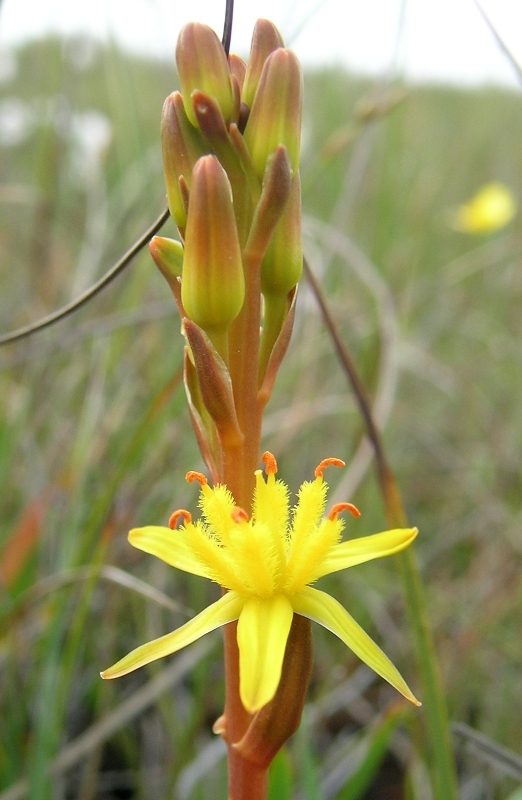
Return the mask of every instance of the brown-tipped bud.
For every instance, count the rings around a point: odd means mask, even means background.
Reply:
[[[226,329],[242,308],[245,291],[242,261],[234,212],[230,183],[224,170],[214,156],[204,156],[196,164],[193,173],[186,229],[182,284],[182,302],[187,316],[208,333]]]
[[[279,32],[273,23],[265,19],[258,19],[254,28],[250,52],[247,64],[246,73],[242,86],[242,93],[241,100],[250,108],[251,108],[263,68],[266,60],[271,53],[278,48],[284,47],[284,42]]]
[[[202,402],[216,427],[218,437],[222,445],[232,447],[239,446],[243,440],[243,435],[237,419],[231,379],[225,363],[215,348],[209,336],[190,320],[185,318],[183,322],[183,329],[190,348]]]
[[[285,295],[296,286],[301,276],[303,263],[301,232],[301,202],[299,173],[297,172],[292,178],[289,196],[280,219],[276,226],[262,263],[261,274],[261,288],[264,295]]]
[[[271,157],[265,175],[261,195],[255,210],[251,228],[244,253],[245,260],[247,256],[258,262],[262,260],[272,238],[278,222],[280,220],[286,206],[292,184],[290,165],[285,147],[278,146]]]
[[[209,472],[213,484],[218,483],[218,475],[219,451],[216,427],[204,405],[197,377],[197,373],[192,358],[192,352],[189,347],[185,347],[184,358],[184,383],[191,420],[199,448]]]
[[[229,67],[231,75],[237,79],[240,90],[242,90],[246,72],[247,67],[245,63],[242,58],[235,54],[231,53],[228,58],[229,62]]]
[[[184,26],[179,35],[176,48],[176,61],[185,110],[190,122],[197,128],[197,121],[192,106],[192,94],[193,90],[199,90],[213,97],[217,103],[226,122],[230,121],[234,105],[234,100],[229,67],[226,55],[222,45],[214,31],[206,25],[192,21]]]
[[[190,123],[185,112],[180,92],[174,92],[166,98],[163,107],[161,125],[161,137],[163,161],[168,203],[171,215],[179,227],[184,228],[186,221],[186,212],[184,195],[180,188],[180,178],[184,179],[186,185],[190,187],[192,171],[197,160],[209,150],[200,133]]]
[[[271,53],[265,62],[246,127],[244,135],[256,174],[262,179],[268,159],[278,145],[282,144],[286,147],[293,172],[297,171],[299,163],[302,111],[302,76],[298,60],[293,52],[280,48]]]

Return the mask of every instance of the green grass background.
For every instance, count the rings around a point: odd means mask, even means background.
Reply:
[[[520,201],[522,181],[522,100],[518,92],[382,84],[331,69],[306,74],[302,169],[305,251],[321,281],[337,323],[376,404],[389,458],[401,487],[410,521],[421,529],[416,543],[451,720],[466,723],[521,756],[522,630],[521,595],[522,309],[521,217],[494,235],[471,237],[450,230],[449,212],[488,180],[504,180]],[[195,506],[195,490],[183,481],[187,469],[201,469],[180,382],[182,337],[168,289],[145,251],[107,291],[71,318],[0,353],[0,798],[225,798],[225,764],[210,727],[223,708],[220,636],[183,654],[179,678],[155,696],[152,688],[181,655],[114,682],[102,683],[98,673],[139,643],[167,632],[216,597],[216,586],[173,570],[127,545],[127,529],[147,523],[164,524],[174,508]],[[67,42],[49,39],[19,48],[12,76],[0,84],[0,113],[19,120],[19,134],[0,137],[0,311],[2,332],[28,323],[71,299],[100,276],[164,208],[159,140],[162,99],[177,86],[173,65],[136,58],[80,39]],[[271,770],[271,798],[430,798],[421,713],[394,708],[394,690],[371,677],[330,633],[315,629],[315,666],[303,726]],[[295,491],[323,457],[335,455],[356,466],[331,476],[333,497],[357,502],[363,517],[347,525],[349,537],[383,529],[385,520],[371,465],[361,444],[363,427],[310,293],[302,284],[294,339],[267,410],[263,445],[275,452],[282,477]],[[380,643],[416,689],[416,674],[396,563],[391,559],[324,579],[324,583]],[[515,798],[517,779],[498,756],[489,760],[454,737],[463,798]],[[94,111],[104,119],[111,138],[89,161],[79,139]],[[146,685],[154,697],[142,707],[132,707]],[[71,743],[85,742],[79,756],[71,757]]]

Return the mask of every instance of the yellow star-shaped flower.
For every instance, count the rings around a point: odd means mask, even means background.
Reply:
[[[339,459],[324,459],[315,470],[315,480],[303,483],[299,491],[297,504],[290,515],[287,486],[276,478],[276,461],[269,452],[262,456],[267,476],[266,482],[260,469],[255,474],[255,489],[251,518],[236,505],[227,487],[221,484],[211,489],[203,475],[193,472],[187,473],[187,481],[197,480],[201,484],[200,502],[202,518],[194,524],[188,511],[177,511],[172,515],[169,528],[152,526],[132,530],[128,536],[131,544],[181,570],[211,579],[228,590],[221,598],[177,630],[139,647],[101,674],[103,678],[116,678],[161,657],[174,653],[217,627],[238,620],[237,636],[240,658],[240,697],[245,708],[253,713],[269,702],[274,696],[280,680],[285,649],[294,613],[315,620],[340,638],[357,656],[413,703],[419,704],[400,674],[383,652],[334,598],[310,585],[323,576],[367,561],[396,553],[411,543],[417,534],[417,528],[391,530],[342,543],[341,536],[344,525],[338,514],[345,509],[359,517],[357,509],[349,503],[336,504],[324,517],[327,488],[322,471],[330,464],[344,466]],[[184,522],[178,530],[172,530],[181,517]]]

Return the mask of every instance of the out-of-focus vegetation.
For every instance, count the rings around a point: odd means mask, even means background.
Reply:
[[[307,74],[303,169],[305,248],[345,339],[369,388],[412,523],[421,529],[417,544],[451,717],[520,754],[520,699],[522,695],[521,526],[522,377],[521,364],[522,238],[520,218],[495,234],[472,238],[450,230],[451,210],[488,181],[504,181],[521,200],[522,97],[516,92],[380,85],[332,70]],[[210,730],[223,705],[219,635],[117,682],[103,683],[97,674],[134,646],[170,630],[217,593],[208,583],[175,571],[128,546],[125,535],[131,526],[165,522],[173,508],[194,506],[196,491],[183,481],[186,470],[202,468],[187,414],[180,377],[182,342],[173,301],[145,251],[105,293],[67,321],[0,352],[0,784],[7,798],[225,797],[223,748]],[[2,332],[31,321],[61,305],[95,281],[161,211],[164,201],[158,122],[163,98],[177,86],[172,64],[137,59],[81,39],[35,42],[1,58],[0,81],[0,308]],[[366,671],[332,636],[317,628],[315,669],[302,728],[271,770],[271,798],[428,798],[423,754],[411,748],[423,713],[396,710],[394,691]],[[337,455],[349,463],[334,494],[357,503],[364,515],[347,526],[349,537],[383,529],[383,514],[358,414],[311,296],[303,284],[293,343],[266,415],[265,443],[277,456],[282,477],[296,489],[324,456]],[[335,585],[335,595],[380,642],[415,689],[416,674],[395,564],[390,558],[324,580]],[[516,790],[517,765],[469,748],[461,735],[455,738],[463,798],[504,798]]]

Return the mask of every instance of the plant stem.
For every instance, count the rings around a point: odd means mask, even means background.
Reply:
[[[221,478],[231,492],[237,505],[249,512],[252,502],[254,486],[254,472],[258,464],[261,428],[261,408],[257,396],[259,333],[261,308],[260,303],[259,263],[245,263],[245,300],[243,308],[231,327],[229,335],[229,361],[238,421],[244,436],[242,446],[233,448],[223,448],[223,474]],[[237,623],[230,623],[224,627],[225,687],[225,735],[228,751],[228,780],[229,800],[266,800],[268,769],[261,769],[243,757],[234,747],[244,736],[252,718],[242,705],[239,694],[239,654],[236,635]]]

